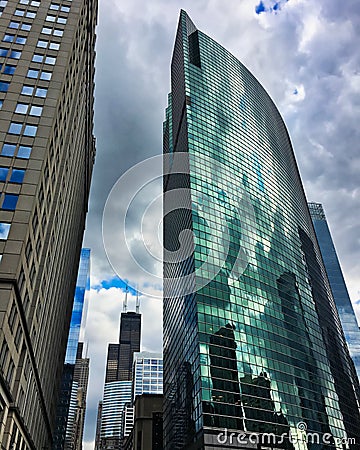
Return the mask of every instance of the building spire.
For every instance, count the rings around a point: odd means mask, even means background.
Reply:
[[[127,313],[128,301],[128,284],[126,284],[126,288],[125,297],[123,304],[123,312]]]

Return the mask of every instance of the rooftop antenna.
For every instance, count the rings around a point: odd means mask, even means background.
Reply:
[[[126,284],[126,288],[125,297],[123,304],[123,310],[126,314],[128,306],[128,284]]]
[[[140,310],[140,301],[138,289],[138,285],[137,284],[136,291],[136,313],[139,314]]]

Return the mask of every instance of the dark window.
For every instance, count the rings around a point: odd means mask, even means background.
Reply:
[[[4,200],[2,205],[2,209],[7,210],[15,210],[16,208],[17,203],[18,199],[18,195],[10,194],[5,194]]]
[[[5,65],[5,67],[3,73],[6,74],[13,75],[15,71],[16,67],[17,66],[9,65]]]
[[[0,92],[7,92],[9,87],[9,84],[11,83],[5,82],[0,82]]]
[[[10,182],[15,183],[20,183],[20,185],[23,181],[24,176],[25,174],[25,170],[17,169],[13,169],[12,172],[10,180]]]
[[[5,182],[9,171],[9,168],[4,167],[0,167],[0,180],[1,182]]]

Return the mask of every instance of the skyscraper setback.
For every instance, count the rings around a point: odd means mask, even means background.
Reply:
[[[122,312],[120,320],[119,344],[109,344],[108,351],[105,377],[104,394],[101,409],[99,408],[98,414],[101,413],[101,420],[99,416],[97,421],[101,421],[100,430],[95,444],[96,448],[103,449],[112,448],[120,450],[124,435],[124,423],[126,405],[132,402],[132,389],[133,361],[134,353],[140,351],[141,328],[141,314],[138,312]]]
[[[300,426],[323,439],[330,439],[329,445],[340,448],[341,438],[353,438],[348,447],[357,448],[353,441],[360,442],[359,387],[345,343],[339,319],[325,272],[288,133],[279,112],[261,85],[237,59],[216,42],[197,29],[186,13],[181,11],[171,66],[171,92],[164,125],[164,386],[164,449],[242,448],[253,443],[224,442],[224,430],[262,435],[274,434],[275,442],[264,442],[264,446],[291,449],[310,448],[312,443],[289,441],[289,435],[297,435]]]
[[[94,52],[97,11],[97,0],[50,1],[24,0],[10,0],[1,3],[2,13],[0,19],[0,193],[0,289],[1,307],[0,350],[0,399],[2,414],[0,437],[2,448],[27,448],[32,449],[51,448],[56,407],[56,394],[62,372],[87,208],[89,190],[95,151],[93,131]]]

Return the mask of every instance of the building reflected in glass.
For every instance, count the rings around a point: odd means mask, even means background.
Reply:
[[[288,133],[277,108],[254,76],[228,51],[196,28],[186,13],[181,11],[171,67],[171,92],[164,125],[164,322],[164,427],[165,449],[190,449],[225,448],[218,438],[225,429],[260,435],[273,432],[277,438],[271,447],[301,450],[319,448],[343,448],[340,440],[347,436],[360,441],[359,387],[345,343],[335,305],[331,296]],[[281,435],[305,434],[304,428],[327,441],[318,445],[281,439]]]

